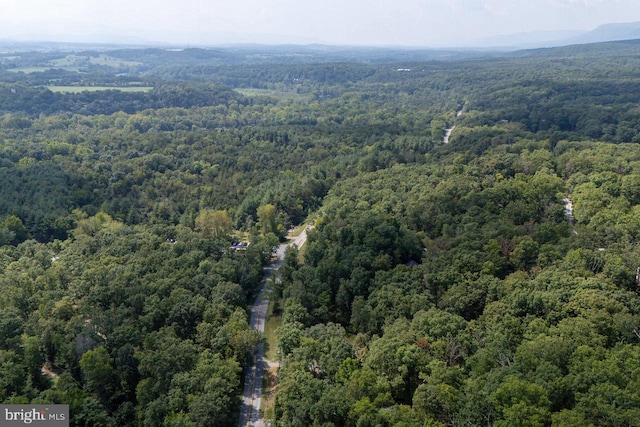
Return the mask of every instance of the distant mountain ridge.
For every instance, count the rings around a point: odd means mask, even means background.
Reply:
[[[521,33],[494,37],[478,41],[475,45],[481,44],[487,47],[497,47],[505,49],[513,48],[520,49],[525,49],[551,47],[558,47],[571,45],[595,43],[636,39],[640,39],[640,22],[632,22],[628,23],[614,23],[601,25],[590,31],[569,30],[563,31]]]
[[[640,22],[634,22],[630,23],[618,23],[602,25],[593,30],[586,33],[565,39],[564,42],[570,44],[579,44],[626,40],[640,39]]]
[[[234,43],[187,43],[187,51],[196,47],[205,50],[216,49],[229,50],[242,55],[255,50],[275,56],[253,56],[253,62],[259,62],[259,58],[276,58],[289,62],[317,60],[322,54],[329,54],[323,61],[347,60],[351,61],[364,55],[366,62],[420,61],[427,60],[454,60],[492,55],[511,55],[520,51],[556,48],[612,42],[633,41],[640,41],[640,22],[603,24],[590,31],[576,30],[541,31],[511,34],[477,39],[449,47],[383,46],[363,46],[285,43],[268,43],[274,40],[266,37],[259,43],[243,42],[241,36],[236,37]],[[172,48],[185,49],[184,45],[150,41],[134,37],[121,37],[108,42],[43,41],[6,39],[0,36],[0,52],[10,52],[35,50],[56,51],[94,50],[98,51],[147,48],[167,49]]]

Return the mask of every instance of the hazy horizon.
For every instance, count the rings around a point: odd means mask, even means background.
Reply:
[[[387,0],[372,1],[356,0],[345,2],[335,1],[301,3],[288,0],[217,2],[194,0],[179,3],[169,0],[86,0],[80,3],[72,0],[0,0],[3,11],[0,21],[0,40],[111,43],[161,43],[177,45],[207,45],[241,43],[284,44],[325,44],[334,45],[450,47],[481,44],[497,36],[521,33],[590,30],[607,23],[640,21],[640,3],[629,0],[543,0],[535,2],[512,0]]]

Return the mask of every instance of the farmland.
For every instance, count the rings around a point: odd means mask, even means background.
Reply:
[[[94,92],[112,90],[124,92],[148,92],[154,88],[149,86],[137,87],[134,86],[130,87],[102,86],[46,86],[49,90],[55,93],[71,93]]]

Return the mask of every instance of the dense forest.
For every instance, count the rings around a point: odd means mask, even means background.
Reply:
[[[269,387],[275,397],[265,412],[275,426],[640,426],[640,42],[631,41],[499,54],[306,48],[301,53],[290,48],[76,51],[20,51],[0,54],[0,403],[69,403],[72,426],[236,426],[244,372],[258,343],[266,340],[278,360],[277,380]],[[292,227],[310,224],[306,245],[288,250],[280,271],[281,283],[271,282],[273,322],[279,324],[272,341],[250,329],[248,311],[273,252]],[[231,243],[250,240],[245,252],[230,251]]]

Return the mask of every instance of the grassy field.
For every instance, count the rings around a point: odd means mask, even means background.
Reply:
[[[130,67],[139,66],[143,64],[141,62],[129,61],[122,60],[108,55],[101,54],[99,57],[92,57],[90,60],[91,64],[97,65],[101,65],[118,68],[123,67]]]
[[[263,388],[262,410],[265,418],[269,420],[273,420],[275,416],[274,409],[274,403],[275,391],[279,382],[278,373],[278,369],[275,365],[265,369],[265,374]],[[265,326],[264,336],[267,342],[267,351],[264,357],[270,361],[277,361],[277,346],[276,331],[282,322],[282,315],[273,315],[274,303],[272,299],[269,304]]]
[[[265,327],[264,335],[266,339],[267,343],[267,351],[265,355],[266,359],[274,362],[277,358],[277,345],[276,332],[277,328],[281,325],[282,321],[282,316],[273,314],[274,303],[273,300],[270,300]]]
[[[299,225],[292,230],[290,230],[287,236],[289,238],[294,238],[299,236],[302,232],[308,225],[305,223]]]
[[[302,95],[297,93],[293,91],[282,91],[267,89],[245,88],[238,88],[240,89],[235,89],[235,91],[245,96],[250,97],[256,97],[261,96],[277,98],[283,100],[306,101],[311,98],[307,95]]]
[[[85,66],[89,64],[106,66],[118,68],[123,67],[138,66],[143,64],[139,62],[129,61],[123,60],[103,54],[96,57],[91,56],[89,57],[86,56],[70,55],[64,58],[52,60],[48,62],[54,68],[78,66]]]
[[[28,74],[39,72],[44,72],[53,69],[62,69],[66,71],[73,72],[79,72],[80,67],[72,66],[66,67],[23,67],[7,69],[7,71],[17,73],[22,72]]]
[[[142,65],[140,62],[128,61],[123,60],[103,54],[96,57],[89,57],[73,55],[49,61],[43,66],[23,67],[8,69],[8,71],[17,73],[22,72],[28,74],[39,72],[43,72],[54,69],[60,69],[71,72],[80,72],[81,68],[85,68],[90,65],[108,66],[113,68],[132,67]]]
[[[112,90],[116,90],[124,92],[146,92],[151,91],[154,87],[118,87],[96,86],[48,86],[48,89],[56,93],[80,93],[86,91],[92,92],[97,91]]]

